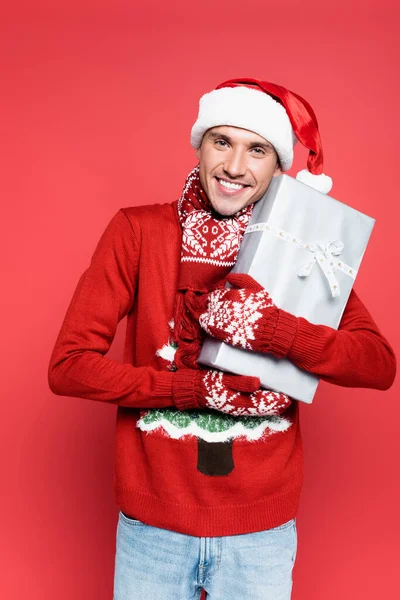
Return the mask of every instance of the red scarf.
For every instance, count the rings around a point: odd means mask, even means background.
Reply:
[[[178,205],[178,213],[182,229],[182,244],[180,268],[174,318],[174,337],[178,347],[174,361],[177,368],[200,368],[196,361],[204,335],[196,319],[191,316],[193,299],[196,293],[203,293],[224,285],[224,279],[235,264],[243,235],[251,216],[253,204],[244,208],[231,217],[223,217],[214,212],[199,179],[199,164],[188,174]]]

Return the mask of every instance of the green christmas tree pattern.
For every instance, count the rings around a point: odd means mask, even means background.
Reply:
[[[169,437],[176,439],[181,439],[187,436],[194,436],[210,443],[217,442],[226,442],[234,439],[243,438],[250,441],[260,440],[263,436],[285,431],[291,426],[291,421],[283,416],[253,417],[235,417],[209,410],[199,411],[180,411],[176,409],[164,408],[166,409],[154,409],[142,413],[137,425],[141,430],[149,432],[159,430]]]
[[[196,437],[198,445],[198,470],[207,475],[228,475],[234,467],[232,449],[234,440],[259,441],[279,432],[283,432],[290,428],[292,422],[289,418],[282,416],[251,417],[243,416],[237,417],[213,410],[189,411],[180,411],[174,408],[164,408],[142,411],[136,426],[141,430],[148,433],[163,435],[170,438],[183,440],[190,437]],[[174,357],[177,347],[172,335],[173,327],[172,319],[168,324],[172,334],[165,345],[156,352],[155,360],[162,364],[169,370],[175,371]]]

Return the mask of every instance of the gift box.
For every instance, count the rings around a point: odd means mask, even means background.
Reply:
[[[242,241],[237,261],[231,272],[248,273],[266,289],[277,306],[297,316],[301,316],[315,324],[323,324],[337,329],[350,294],[374,225],[376,220],[310,187],[287,175],[280,175],[272,179],[266,193],[254,206],[251,219]],[[263,388],[285,393],[292,398],[307,403],[312,402],[319,381],[317,377],[301,369],[286,359],[279,359],[270,354],[263,354],[237,348],[208,337],[205,341],[199,357],[199,363],[228,372],[259,377]]]

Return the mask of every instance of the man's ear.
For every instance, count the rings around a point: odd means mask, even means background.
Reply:
[[[196,156],[199,160],[200,159],[200,147],[196,149]]]

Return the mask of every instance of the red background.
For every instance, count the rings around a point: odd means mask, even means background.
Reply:
[[[255,1],[147,2],[142,4],[118,0],[43,1],[10,3],[1,20],[1,142],[2,230],[1,238],[3,305],[1,456],[2,460],[0,597],[9,599],[109,600],[112,596],[117,510],[113,495],[113,439],[116,408],[101,403],[53,396],[47,387],[47,365],[56,335],[80,274],[87,266],[100,234],[120,206],[175,200],[196,157],[188,142],[200,95],[228,77],[254,76],[285,85],[307,98],[318,115],[325,152],[325,172],[334,178],[333,196],[376,218],[377,222],[355,288],[399,355],[399,320],[397,314],[399,247],[398,163],[399,125],[398,114],[399,14],[394,1],[336,2]],[[398,585],[399,485],[398,383],[389,392],[345,389],[322,383],[312,406],[301,406],[306,475],[298,519],[299,548],[294,573],[294,600],[395,598]],[[120,360],[125,325],[121,324],[109,355]],[[293,173],[305,166],[305,151],[299,147]]]

